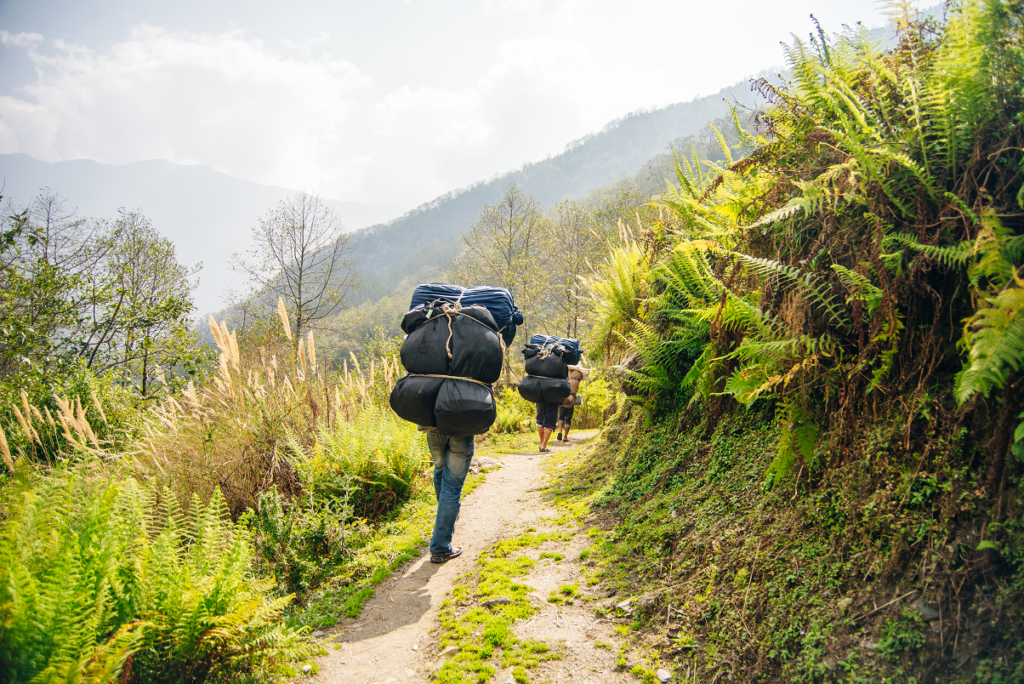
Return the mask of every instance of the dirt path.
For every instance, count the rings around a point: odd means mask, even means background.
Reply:
[[[387,684],[428,681],[437,664],[437,612],[456,578],[472,569],[482,549],[533,526],[541,531],[557,529],[550,520],[557,511],[543,501],[538,489],[545,484],[544,454],[526,452],[496,456],[482,449],[477,455],[497,458],[504,466],[487,474],[486,481],[464,500],[453,543],[464,548],[464,557],[443,565],[430,564],[427,552],[380,585],[359,618],[346,620],[329,630],[325,642],[329,654],[319,659],[319,673],[305,680],[329,684]],[[564,558],[562,562],[539,562],[525,579],[542,610],[514,626],[517,634],[564,647],[562,659],[542,663],[530,676],[532,681],[617,682],[636,681],[630,676],[615,671],[617,637],[608,624],[594,620],[590,609],[579,600],[571,605],[549,605],[544,599],[563,583],[585,584],[576,558],[588,542],[584,534],[577,534],[568,541],[557,545]],[[596,432],[574,434],[571,445],[551,444],[555,451],[570,449]],[[491,681],[502,684],[513,681],[510,670],[499,672]],[[555,546],[550,542],[533,551],[533,557]]]

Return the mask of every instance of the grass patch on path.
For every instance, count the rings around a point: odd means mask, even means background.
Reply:
[[[437,674],[437,680],[443,684],[485,683],[501,668],[513,667],[513,677],[521,684],[529,681],[527,671],[537,667],[542,661],[560,658],[562,653],[541,641],[517,638],[512,629],[513,623],[533,616],[539,610],[529,599],[530,587],[518,580],[529,573],[537,562],[521,552],[527,549],[536,548],[548,541],[565,541],[569,536],[561,532],[540,533],[531,530],[519,535],[496,542],[482,552],[474,569],[457,579],[449,597],[442,604],[439,614],[440,628],[439,644],[440,650],[457,645],[459,652],[443,664]]]

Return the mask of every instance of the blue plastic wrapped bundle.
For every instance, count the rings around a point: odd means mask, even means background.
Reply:
[[[521,325],[524,320],[523,314],[516,307],[513,296],[508,289],[494,286],[478,286],[466,287],[450,284],[429,283],[418,285],[414,291],[410,306],[410,310],[438,299],[443,299],[453,302],[459,301],[464,306],[478,305],[487,308],[493,317],[506,346],[510,346],[515,337],[517,325]]]
[[[537,345],[542,348],[549,348],[555,350],[555,354],[561,358],[567,365],[575,365],[579,364],[582,358],[582,351],[578,339],[564,338],[536,334],[531,337],[530,342],[531,345]],[[558,350],[559,345],[564,351]]]

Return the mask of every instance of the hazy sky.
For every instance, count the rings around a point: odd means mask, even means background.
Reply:
[[[812,12],[830,32],[859,21],[873,27],[884,23],[873,0],[807,1],[507,0],[364,0],[360,2],[287,0],[0,0],[0,153],[21,152],[46,161],[86,158],[113,164],[157,158],[185,164],[200,163],[243,179],[318,192],[331,198],[398,205],[406,209],[451,190],[561,151],[568,143],[631,111],[691,99],[783,62],[780,42],[810,32]]]

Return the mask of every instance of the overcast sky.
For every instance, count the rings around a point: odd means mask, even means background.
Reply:
[[[812,12],[830,32],[860,20],[872,28],[884,22],[873,0],[813,1],[501,0],[364,0],[360,2],[288,0],[0,0],[0,153],[21,152],[46,161],[86,158],[112,164],[158,158],[184,164],[204,164],[243,179],[318,192],[332,198],[411,207],[451,190],[559,152],[568,143],[629,112],[703,96],[784,61],[779,42],[809,34]]]

